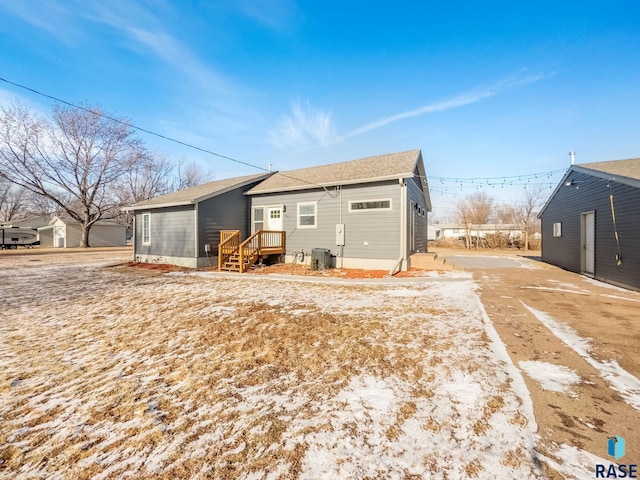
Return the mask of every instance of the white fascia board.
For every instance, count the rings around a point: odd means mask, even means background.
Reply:
[[[401,180],[407,178],[413,177],[413,172],[409,173],[399,174],[372,178],[341,181],[310,183],[303,185],[298,185],[289,187],[275,188],[264,190],[246,192],[245,195],[257,195],[275,193],[282,193],[294,191],[307,190],[326,187],[327,188],[338,186],[364,184],[374,183],[383,181],[396,180]]]
[[[121,208],[123,211],[127,212],[141,210],[149,210],[161,208],[166,208],[170,207],[183,206],[193,205],[195,203],[192,201],[182,201],[178,202],[172,202],[159,204],[135,205]]]

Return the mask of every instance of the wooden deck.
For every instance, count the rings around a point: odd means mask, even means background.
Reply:
[[[218,247],[218,269],[222,271],[231,271],[243,273],[250,268],[259,260],[275,254],[282,254],[286,252],[286,232],[282,231],[278,231],[260,230],[241,242],[240,231],[236,230],[223,230],[220,237],[221,241]]]

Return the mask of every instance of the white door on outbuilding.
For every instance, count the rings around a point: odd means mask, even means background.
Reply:
[[[595,212],[590,212],[582,213],[581,232],[583,247],[583,273],[593,275],[595,271]]]

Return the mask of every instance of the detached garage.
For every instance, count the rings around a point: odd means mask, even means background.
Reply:
[[[46,247],[71,248],[79,247],[82,234],[82,226],[76,221],[68,217],[59,217],[57,216],[52,218],[48,225],[38,229],[41,245]],[[126,246],[126,225],[116,221],[103,220],[105,221],[99,221],[92,226],[89,235],[89,243],[91,247],[105,247]]]
[[[542,226],[542,259],[546,262],[574,272],[583,274],[608,283],[640,291],[640,158],[572,165],[539,214]]]

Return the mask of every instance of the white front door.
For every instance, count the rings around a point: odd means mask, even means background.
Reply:
[[[282,206],[278,206],[276,207],[267,207],[266,210],[267,219],[266,220],[266,229],[273,231],[283,231],[283,225]]]
[[[594,275],[595,251],[595,217],[594,212],[582,213],[583,238],[584,260],[583,273]]]

